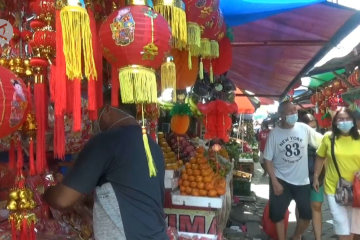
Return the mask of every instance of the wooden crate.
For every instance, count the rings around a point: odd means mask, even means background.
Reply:
[[[238,165],[238,169],[234,169],[237,170],[249,173],[253,175],[254,175],[254,163],[252,162],[241,162],[236,165]]]

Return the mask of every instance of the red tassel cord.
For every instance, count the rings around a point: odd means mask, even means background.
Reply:
[[[46,155],[45,146],[45,121],[47,121],[46,110],[47,106],[45,102],[37,100],[36,102],[35,100],[35,109],[36,107],[35,117],[37,122],[36,145],[36,171],[39,175],[40,174],[44,173],[45,169],[47,169]],[[35,83],[35,98],[38,99],[45,99],[45,84],[41,83]]]
[[[60,159],[64,159],[65,155],[65,137],[64,120],[64,116],[55,116],[55,120],[54,143],[54,154],[55,158]]]
[[[22,145],[20,140],[18,140],[17,143],[17,169],[23,169],[24,163],[24,161],[22,149]]]
[[[81,121],[82,123],[81,114],[82,107],[81,100],[81,80],[79,79],[74,79],[73,82],[74,86],[73,88],[74,92],[73,113],[73,131],[76,132],[81,131]]]
[[[30,168],[29,172],[30,176],[35,176],[36,174],[35,164],[34,155],[34,142],[32,138],[33,137],[30,137],[29,146],[29,162]]]
[[[47,81],[45,80],[47,75],[47,71],[44,71],[44,82],[43,80],[44,88],[44,110],[45,120],[44,118],[45,131],[48,130],[48,109],[49,95],[49,91]]]
[[[51,66],[50,71],[50,79],[49,83],[50,87],[49,85],[50,91],[50,100],[51,102],[55,102],[55,97],[56,99],[55,95],[56,89],[56,76],[57,70],[55,65],[54,65],[55,63],[54,62]]]
[[[30,228],[30,235],[29,233],[30,237],[30,240],[36,240],[35,228],[35,224],[34,221],[31,221]]]
[[[15,147],[14,140],[11,140],[10,144],[9,155],[9,169],[11,170],[15,170],[16,168],[16,158]]]
[[[21,233],[21,238],[19,239],[24,240],[29,240],[28,233],[28,229],[27,218],[24,217],[22,220]]]
[[[96,48],[97,48],[96,64],[97,76],[97,87],[96,85],[97,105],[98,109],[102,108],[103,104],[103,64],[102,49],[101,44],[97,44]],[[103,22],[99,22],[96,27],[97,35],[95,36],[99,36],[99,32],[101,27],[101,23]]]
[[[114,107],[118,107],[119,105],[119,96],[120,86],[118,72],[116,67],[114,66],[112,66],[111,81],[112,86],[111,89],[111,105]]]
[[[88,80],[88,109],[91,111],[95,111],[97,108],[97,96],[96,89],[97,83],[96,85],[97,76],[92,74],[91,74]],[[97,59],[99,54],[97,50],[98,50],[97,45],[96,24],[94,15],[93,10],[89,7],[87,7],[90,21],[90,27],[92,34],[92,45],[95,64],[95,68],[98,63]],[[92,70],[96,71],[98,69],[96,68]],[[102,71],[97,73],[98,74],[102,73]]]
[[[16,222],[14,218],[14,216],[10,216],[11,218],[11,228],[12,236],[12,240],[16,240],[17,238],[16,223]]]
[[[76,80],[68,80],[67,78],[66,83],[67,94],[66,105],[66,112],[70,114],[73,113],[74,99],[74,81]]]

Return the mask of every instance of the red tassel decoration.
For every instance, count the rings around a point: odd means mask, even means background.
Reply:
[[[98,111],[96,110],[94,111],[89,111],[89,116],[90,120],[96,121],[98,118]]]
[[[88,109],[91,111],[95,111],[97,108],[97,96],[96,89],[97,83],[96,85],[97,76],[91,75],[90,74],[90,78],[88,80]],[[96,28],[96,24],[94,15],[93,11],[90,6],[87,8],[90,22],[90,29],[92,33],[92,45],[94,57],[95,64],[95,68],[98,63],[97,58],[98,60],[98,54],[99,56],[97,45],[98,45],[97,41]],[[99,74],[103,71],[96,73]],[[98,69],[97,67],[94,71]]]
[[[10,144],[9,155],[9,169],[11,170],[15,170],[16,168],[16,157],[14,140],[11,140]]]
[[[21,240],[28,240],[28,238],[27,219],[25,218],[22,219],[21,235]]]
[[[73,131],[76,132],[81,131],[81,121],[82,123],[81,114],[82,107],[81,98],[81,80],[79,79],[75,79],[73,80],[74,88],[74,96],[73,115]]]
[[[23,169],[24,163],[24,161],[22,149],[22,145],[20,140],[18,140],[17,143],[17,169]]]
[[[30,168],[29,172],[30,176],[35,176],[36,174],[35,164],[34,155],[34,143],[32,138],[30,138],[29,145],[29,160]]]
[[[73,112],[74,102],[74,82],[75,80],[72,81],[67,79],[66,82],[67,80],[66,88],[67,88],[66,92],[67,90],[66,108],[66,112],[70,114],[74,113]]]
[[[54,154],[55,158],[60,159],[64,159],[65,157],[65,139],[64,120],[64,116],[56,116],[55,119],[55,129],[54,146],[56,146],[56,148],[54,148]]]
[[[57,71],[56,67],[53,62],[52,66],[51,64],[50,73],[50,82],[49,80],[50,88],[50,100],[51,102],[55,102],[55,97],[56,99],[55,95],[56,89],[56,77]]]
[[[103,106],[103,63],[103,58],[101,52],[102,54],[102,48],[100,44],[97,44],[97,54],[98,54],[95,60],[96,60],[97,77],[97,81],[96,92],[97,96],[96,101],[97,99],[97,105],[98,109],[102,108]],[[99,36],[100,26],[101,28],[101,22],[99,23],[97,23],[96,32],[97,30],[97,36]]]
[[[30,227],[30,240],[36,240],[35,228],[35,224],[34,221],[32,221]]]
[[[47,119],[45,108],[47,108],[45,101],[42,101],[38,100],[36,101],[35,102],[35,110],[36,108],[35,117],[37,122],[36,145],[36,171],[39,175],[40,174],[44,173],[45,169],[47,169],[46,157],[45,144],[45,129],[46,125],[45,122]],[[35,78],[40,78],[39,82],[35,79],[35,98],[38,99],[45,99],[45,84],[41,81],[42,75],[35,75]]]
[[[119,94],[120,88],[119,77],[118,72],[116,67],[112,66],[111,83],[112,84],[111,91],[111,105],[114,107],[119,107]]]
[[[16,223],[14,217],[15,216],[11,216],[11,228],[12,236],[12,240],[16,240],[17,238]]]

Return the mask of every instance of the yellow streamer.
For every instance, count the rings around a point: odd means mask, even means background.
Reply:
[[[149,176],[152,177],[157,175],[157,170],[155,165],[153,159],[149,144],[145,124],[144,111],[144,107],[142,103],[142,131],[144,147],[148,163],[149,172]]]

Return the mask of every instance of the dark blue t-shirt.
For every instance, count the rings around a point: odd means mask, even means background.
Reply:
[[[76,163],[73,168],[63,180],[63,184],[81,193],[91,193],[95,188],[94,205],[94,233],[96,239],[107,240],[121,240],[125,239],[132,240],[142,240],[146,239],[163,240],[168,239],[166,232],[166,226],[163,209],[164,201],[164,176],[165,172],[163,155],[161,150],[157,143],[148,136],[151,151],[157,170],[157,176],[150,178],[147,160],[144,148],[142,134],[140,126],[127,126],[98,134],[89,141],[79,155]]]

